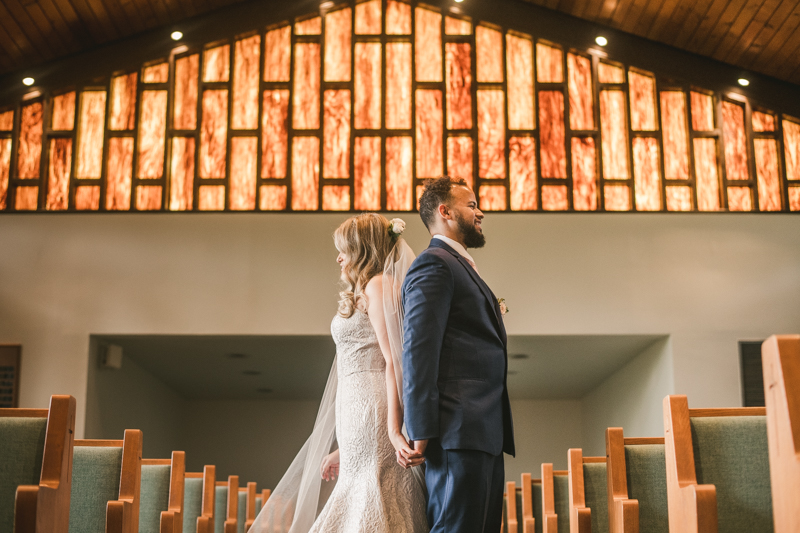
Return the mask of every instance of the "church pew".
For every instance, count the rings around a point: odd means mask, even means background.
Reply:
[[[568,455],[569,501],[570,529],[571,533],[608,533],[608,511],[606,457],[584,457],[581,449],[569,449]]]
[[[243,524],[243,530],[240,525],[240,532],[247,533],[252,525],[257,514],[256,505],[257,483],[250,481],[245,489],[240,489],[240,493],[244,490],[245,496],[244,506],[240,498],[240,510],[239,508],[240,523]],[[245,508],[244,514],[242,511],[242,507]]]
[[[554,471],[552,463],[542,463],[542,508],[543,520],[542,529],[543,533],[570,533],[568,476],[568,471]]]
[[[46,533],[67,531],[69,524],[69,514],[71,483],[71,469],[76,407],[76,399],[67,395],[53,395],[48,409],[30,409],[6,408],[0,409],[0,472],[4,472],[0,479],[0,531],[22,533]]]
[[[521,512],[521,489],[516,488],[515,482],[511,481],[506,483],[506,489],[504,495],[503,526],[502,530],[508,533],[520,533],[518,528],[519,520],[519,515]]]
[[[259,514],[264,505],[270,497],[271,491],[270,489],[262,489],[261,493],[257,493],[255,501],[256,516]]]
[[[185,477],[185,451],[174,451],[171,459],[143,459],[141,480],[139,533],[182,533]]]
[[[540,479],[531,480],[531,473],[523,473],[521,477],[521,515],[522,533],[542,533],[542,484]]]
[[[766,407],[774,522],[776,533],[795,533],[800,531],[800,514],[797,503],[800,499],[800,335],[771,336],[762,346],[762,361]]]
[[[665,533],[669,532],[667,497],[666,472],[664,453],[664,438],[624,438],[623,428],[607,428],[606,433],[607,484],[609,523],[610,533]]]
[[[215,503],[215,465],[205,465],[203,473],[186,473],[185,477],[184,498],[183,533],[214,533]]]
[[[239,483],[238,476],[229,476],[228,482],[220,481],[216,482],[215,495],[215,506],[216,510],[214,520],[214,533],[237,533],[238,511],[238,493]]]
[[[766,419],[765,408],[689,409],[686,395],[675,395],[664,398],[665,454],[670,533],[749,533],[753,532],[770,533],[773,529]]]
[[[123,440],[75,440],[73,449],[72,476],[69,522],[69,533],[138,533],[142,443],[142,431],[129,429],[125,431]]]

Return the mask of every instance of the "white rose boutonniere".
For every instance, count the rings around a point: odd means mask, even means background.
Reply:
[[[501,315],[502,316],[506,315],[509,311],[509,310],[504,298],[498,298],[498,304],[500,309]]]
[[[390,234],[394,237],[398,237],[403,234],[406,228],[406,223],[402,219],[397,218],[390,220],[390,225],[389,230]]]

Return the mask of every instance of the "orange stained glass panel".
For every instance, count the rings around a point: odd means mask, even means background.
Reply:
[[[33,211],[37,210],[38,204],[38,198],[39,186],[24,186],[22,187],[17,187],[15,193],[15,210],[20,211]]]
[[[0,112],[0,131],[11,131],[13,128],[13,123],[14,113],[13,109],[8,111]]]
[[[471,137],[463,136],[455,136],[447,138],[447,174],[452,177],[461,178],[465,179],[471,188],[473,187],[473,142]]]
[[[346,211],[350,209],[350,186],[324,186],[323,189],[322,209],[325,211]]]
[[[625,185],[604,185],[605,209],[607,211],[630,211],[631,207],[630,194],[629,187]]]
[[[354,145],[354,182],[355,190],[354,209],[359,210],[379,210],[381,206],[381,137],[356,137]],[[349,187],[348,189],[348,210],[349,208]]]
[[[291,204],[293,210],[317,210],[319,206],[318,192],[319,188],[319,139],[315,137],[294,137],[292,143],[292,197]]]
[[[666,207],[668,211],[682,211],[687,212],[693,210],[692,189],[686,186],[668,186],[666,189]]]
[[[329,12],[325,15],[325,36],[324,81],[351,81],[351,59],[352,11],[349,7]]]
[[[350,176],[349,168],[350,158],[350,117],[351,113],[350,90],[327,90],[324,94],[323,159],[323,178],[346,178]]]
[[[417,178],[433,178],[441,176],[443,167],[442,143],[443,143],[442,93],[438,90],[418,89],[416,93],[416,160]]]
[[[566,211],[569,207],[568,193],[567,186],[557,185],[542,185],[542,208],[546,211]]]
[[[656,118],[655,89],[655,80],[653,76],[648,74],[643,74],[633,71],[629,71],[629,83],[631,118],[631,129],[635,131],[653,131],[658,129]]]
[[[411,6],[404,2],[388,0],[386,14],[386,33],[389,35],[407,35],[411,34]]]
[[[446,43],[445,47],[446,63],[447,129],[472,129],[472,112],[471,89],[472,84],[471,63],[471,45],[467,43]]]
[[[198,75],[199,69],[199,54],[195,54],[175,60],[175,82],[173,112],[173,128],[181,130],[194,130],[197,126]]]
[[[709,131],[714,129],[715,122],[714,117],[714,107],[713,96],[706,94],[693,91],[690,94],[690,98],[692,121],[692,128],[696,131]]]
[[[51,128],[56,131],[68,131],[74,129],[75,115],[76,91],[71,92],[60,95],[54,97],[52,103],[53,108],[52,111]]]
[[[138,74],[135,72],[130,74],[121,76],[114,77],[111,82],[111,101],[109,129],[113,131],[127,130],[131,130],[135,128],[136,110],[137,82]]]
[[[293,127],[297,129],[319,129],[320,87],[320,45],[313,43],[296,43],[295,48],[295,54],[293,104]]]
[[[381,43],[356,43],[355,50],[355,91],[354,116],[356,129],[381,129],[381,94],[382,90],[381,71],[381,51],[382,47]]]
[[[280,211],[286,209],[287,191],[287,187],[285,186],[262,185],[260,188],[260,195],[259,208],[263,211]]]
[[[386,112],[385,123],[387,129],[410,129],[412,124],[411,115],[411,109],[412,81],[411,77],[412,49],[411,43],[391,42],[386,44]]]
[[[261,38],[259,34],[248,38],[236,41],[234,52],[233,101],[232,129],[241,129],[250,130],[257,129],[259,120],[258,111]]]
[[[494,82],[501,83],[503,79],[503,34],[499,31],[485,26],[477,25],[475,32],[476,54],[476,78],[478,82]]]
[[[162,205],[162,186],[138,186],[136,189],[136,209],[139,211],[145,211],[160,210]]]
[[[230,210],[255,210],[256,204],[256,193],[258,137],[232,137],[231,142],[231,159],[229,205]]]
[[[206,90],[203,94],[203,114],[200,140],[199,177],[204,178],[224,178],[226,171],[227,136],[228,100],[228,90]]]
[[[774,139],[755,139],[754,143],[757,179],[758,185],[759,210],[763,211],[780,211],[782,208],[781,195],[781,178],[779,169],[778,154],[778,142]]]
[[[471,35],[472,31],[472,26],[471,21],[453,17],[447,16],[445,18],[445,35]]]
[[[535,128],[534,111],[533,56],[533,42],[528,38],[521,37],[508,33],[506,38],[507,87],[508,105],[508,115],[509,129],[516,130],[531,130]]]
[[[169,71],[169,66],[167,62],[163,62],[155,65],[148,66],[143,69],[142,79],[143,83],[165,83],[168,81]]]
[[[571,53],[567,55],[570,114],[570,127],[574,130],[594,130],[594,107],[592,84],[591,60],[583,56]]]
[[[628,154],[628,136],[625,97],[623,92],[619,90],[601,90],[600,97],[601,143],[603,162],[603,178],[608,179],[629,179]]]
[[[648,137],[638,137],[633,139],[632,147],[633,151],[635,191],[635,201],[636,209],[640,211],[657,211],[661,209],[661,190],[660,167],[658,142],[656,138]]]
[[[800,211],[800,187],[793,187],[788,189],[790,210],[793,211]]]
[[[205,50],[203,56],[203,82],[228,82],[230,73],[230,45],[226,44]]]
[[[724,101],[722,105],[723,130],[725,142],[725,158],[727,180],[749,180],[746,134],[744,124],[744,109],[739,105]]]
[[[601,61],[598,66],[598,81],[601,83],[624,83],[625,79],[625,72],[623,68]]]
[[[410,211],[412,207],[413,151],[411,137],[386,137],[386,193],[387,203],[386,207],[388,211]]]
[[[415,9],[415,52],[416,80],[420,82],[442,82],[442,67],[441,26],[442,18],[441,14],[419,7]]]
[[[786,174],[787,180],[800,180],[800,124],[787,120],[783,120],[783,125],[785,156]]]
[[[138,138],[138,177],[155,179],[163,177],[164,164],[167,106],[167,90],[142,91],[141,115]]]
[[[598,207],[596,152],[595,140],[591,137],[571,137],[573,193],[573,206],[576,211],[596,211]]]
[[[509,170],[510,192],[510,204],[511,210],[516,211],[536,210],[538,206],[537,175],[536,170],[536,140],[532,137],[510,137],[509,142]]]
[[[50,139],[49,154],[48,185],[47,189],[46,210],[64,210],[68,208],[69,194],[69,181],[72,165],[72,139],[64,138]]]
[[[17,177],[25,179],[39,179],[42,148],[43,120],[43,106],[41,102],[36,102],[22,107],[18,141],[17,160]]]
[[[305,20],[296,22],[295,27],[295,34],[300,35],[320,35],[322,26],[321,17],[317,16],[317,17],[310,18]]]
[[[544,83],[561,83],[564,81],[563,74],[563,54],[562,49],[539,42],[536,46],[536,65],[537,81]]]
[[[76,188],[75,199],[75,209],[81,211],[88,210],[92,210],[96,211],[99,210],[100,204],[100,186],[80,186]]]
[[[191,137],[174,137],[172,141],[169,207],[170,211],[180,211],[193,210],[193,189],[195,162],[195,139]]]
[[[539,96],[539,118],[541,153],[541,174],[543,178],[566,178],[565,124],[564,119],[564,94],[559,91],[540,91]]]
[[[133,138],[127,137],[117,137],[109,139],[109,152],[107,165],[106,188],[106,199],[105,206],[107,210],[129,210],[131,201],[132,166],[133,160]]]
[[[10,165],[12,145],[12,139],[0,139],[0,210],[7,208],[7,199],[10,174]]]
[[[225,203],[225,186],[200,186],[198,193],[198,209],[202,211],[223,211]]]
[[[718,171],[716,139],[710,138],[694,138],[693,142],[698,209],[701,211],[715,211],[720,209],[720,196],[719,192],[720,184]]]
[[[507,207],[506,198],[506,187],[497,185],[482,185],[479,190],[479,199],[480,209],[486,211],[505,211]]]
[[[505,146],[504,93],[500,90],[477,90],[478,110],[478,175],[482,178],[506,178],[505,163]]]
[[[289,90],[266,90],[263,97],[262,136],[262,159],[261,178],[286,178],[288,151],[288,124]]]
[[[86,91],[81,94],[81,107],[78,134],[77,167],[76,178],[100,178],[102,173],[104,127],[105,119],[106,93],[102,91]]]
[[[728,207],[728,211],[752,211],[752,205],[751,192],[749,187],[727,187]]]
[[[661,91],[660,96],[662,129],[663,133],[665,179],[689,179],[688,136],[686,118],[686,101],[685,94],[681,91]]]
[[[290,81],[291,49],[291,26],[284,26],[279,28],[268,31],[265,36],[264,77],[264,81],[271,82],[286,82]]]
[[[370,0],[356,4],[355,19],[355,30],[357,34],[364,35],[379,35],[382,31],[382,11],[381,0]]]
[[[772,132],[776,130],[777,123],[776,118],[773,114],[756,111],[752,111],[752,127],[754,132]]]

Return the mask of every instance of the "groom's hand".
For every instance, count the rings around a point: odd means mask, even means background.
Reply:
[[[424,451],[428,441],[409,441],[409,445],[397,450],[396,455],[398,463],[405,468],[408,468],[422,464],[425,460],[424,455]],[[421,448],[419,443],[423,443]]]

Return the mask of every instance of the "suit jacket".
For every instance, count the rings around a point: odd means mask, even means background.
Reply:
[[[403,288],[404,313],[403,390],[406,427],[411,440],[439,439],[443,449],[471,449],[498,455],[502,452],[515,455],[513,427],[507,389],[507,339],[497,299],[479,275],[461,255],[440,239],[433,239],[428,248],[417,257],[407,273]]]

